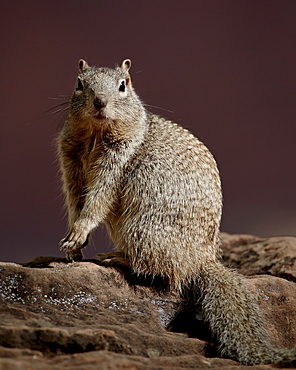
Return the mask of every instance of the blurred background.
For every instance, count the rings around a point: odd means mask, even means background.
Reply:
[[[173,120],[189,129],[208,146],[216,158],[221,172],[224,195],[224,208],[222,231],[233,233],[249,233],[261,236],[284,235],[296,235],[296,170],[295,166],[296,152],[296,104],[296,0],[194,0],[190,1],[90,0],[41,0],[15,1],[1,3],[0,27],[1,33],[1,100],[1,173],[1,236],[0,261],[26,262],[37,255],[62,256],[57,243],[66,232],[67,226],[54,143],[65,113],[56,107],[67,100],[73,89],[78,71],[77,62],[83,57],[92,65],[112,67],[126,58],[132,58],[131,73],[134,87],[144,102],[160,108],[151,108],[154,112]],[[95,235],[93,243],[84,252],[88,258],[101,251],[109,251],[112,246],[102,227]]]

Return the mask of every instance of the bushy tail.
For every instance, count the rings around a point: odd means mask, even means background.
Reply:
[[[212,332],[217,338],[221,355],[225,355],[247,365],[252,365],[262,363],[288,362],[296,360],[296,348],[291,350],[284,350],[276,349],[271,345],[265,332],[265,324],[255,298],[248,289],[242,276],[218,263],[209,265],[201,272],[198,284],[198,289],[201,295],[201,303],[205,318],[209,325]]]

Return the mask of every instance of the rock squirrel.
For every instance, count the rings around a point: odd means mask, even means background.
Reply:
[[[86,246],[89,234],[101,223],[105,223],[117,250],[129,260],[129,264],[135,273],[163,277],[181,293],[189,289],[198,291],[205,319],[219,343],[220,352],[245,364],[267,363],[293,360],[296,356],[296,351],[273,349],[264,332],[264,323],[255,299],[248,290],[243,278],[233,271],[223,266],[219,261],[220,244],[219,231],[222,208],[222,200],[220,176],[213,156],[203,143],[179,125],[151,113],[146,109],[133,88],[129,72],[132,62],[127,58],[115,69],[90,67],[83,59],[78,62],[80,71],[75,89],[70,100],[67,117],[58,139],[58,152],[68,213],[69,231],[60,244],[70,261],[82,260],[82,249]]]

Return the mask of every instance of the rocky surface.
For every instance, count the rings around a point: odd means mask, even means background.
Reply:
[[[290,281],[296,282],[296,237],[280,237],[260,238],[250,235],[233,235],[222,233],[223,251],[223,259],[225,264],[239,270],[244,275],[248,276],[266,274],[283,278]]]
[[[102,267],[95,260],[68,264],[64,259],[39,257],[27,264],[0,263],[0,369],[148,369],[225,368],[234,369],[247,368],[232,360],[215,357],[214,350],[209,347],[205,355],[206,340],[210,340],[210,334],[201,321],[196,320],[192,311],[180,312],[180,300],[177,294],[163,290],[159,282],[139,279],[131,274],[127,267]],[[288,237],[263,239],[247,235],[234,235],[222,234],[224,263],[238,270],[248,277],[247,282],[258,298],[259,303],[267,318],[269,335],[277,346],[290,348],[296,345],[296,238]],[[261,365],[251,367],[255,369],[269,369],[276,365]]]

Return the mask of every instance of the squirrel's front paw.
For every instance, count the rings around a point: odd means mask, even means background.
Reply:
[[[75,261],[80,261],[83,259],[83,255],[81,250],[87,245],[88,241],[88,236],[82,231],[78,232],[80,231],[71,230],[66,237],[61,240],[60,245],[60,250],[65,252],[66,256],[67,259],[72,262]]]
[[[66,259],[70,262],[79,262],[83,260],[83,254],[81,249],[78,249],[74,250],[70,250],[72,251],[65,250]]]

